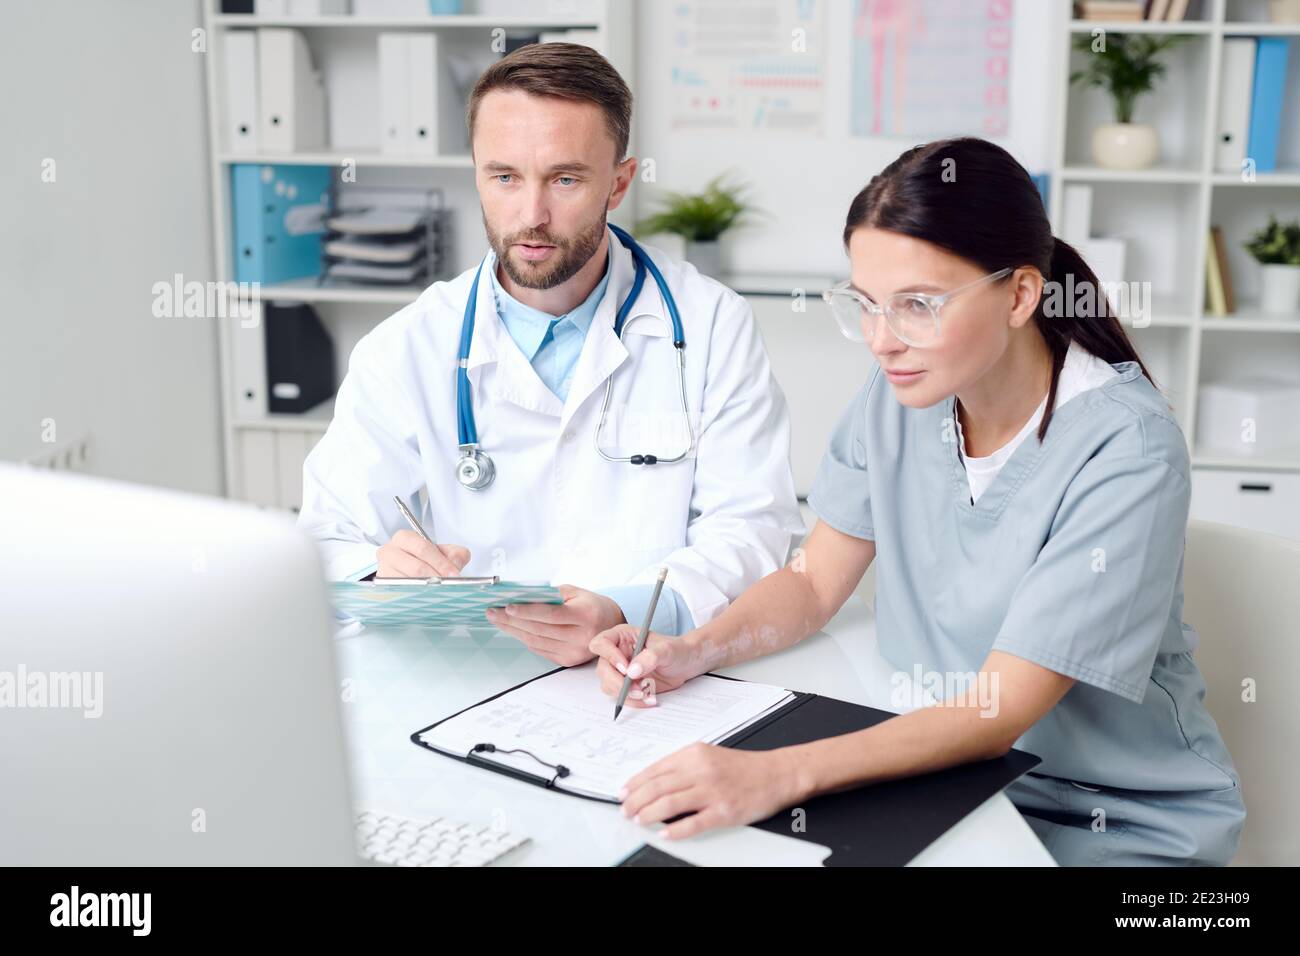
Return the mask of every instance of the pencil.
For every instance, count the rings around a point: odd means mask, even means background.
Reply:
[[[643,649],[649,632],[650,626],[668,571],[667,567],[661,567],[657,579],[648,609],[631,658],[634,659]],[[614,712],[614,720],[616,721],[624,705],[632,683],[632,678],[625,675],[621,690],[617,700]]]

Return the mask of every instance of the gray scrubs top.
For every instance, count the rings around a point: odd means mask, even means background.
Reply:
[[[1006,791],[1060,864],[1226,864],[1235,852],[1245,814],[1235,769],[1203,700],[1206,686],[1192,657],[1197,633],[1182,621],[1182,564],[1190,494],[1189,458],[1184,438],[1162,397],[1132,361],[1114,365],[1119,376],[1058,406],[1041,445],[1035,433],[1021,443],[974,505],[957,446],[954,397],[923,410],[903,407],[877,365],[837,425],[807,501],[820,519],[845,534],[876,541],[876,618],[881,652],[899,671],[947,676],[977,672],[991,650],[1002,650],[1078,681],[1015,745],[1044,761]]]

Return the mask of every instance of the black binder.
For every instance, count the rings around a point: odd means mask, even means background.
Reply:
[[[335,392],[335,358],[332,338],[314,308],[308,304],[266,302],[264,309],[264,322],[268,410],[272,413],[302,413],[329,399]]]
[[[801,803],[800,829],[795,828],[791,809],[780,811],[768,819],[750,824],[775,834],[806,840],[832,849],[825,866],[903,866],[988,799],[1041,762],[1038,756],[1014,749],[1001,757],[869,786],[814,797]],[[796,692],[793,700],[718,744],[744,750],[768,750],[854,732],[898,716],[894,713],[810,693]],[[419,737],[444,721],[440,720],[411,734],[412,742],[427,750],[583,799],[613,803],[617,801],[562,790],[554,773],[534,774],[478,757],[472,752],[461,758],[424,744]],[[556,668],[442,719],[447,720],[565,668]]]

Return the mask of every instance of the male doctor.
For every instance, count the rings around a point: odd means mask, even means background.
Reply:
[[[803,533],[790,471],[788,414],[749,308],[736,293],[655,251],[650,252],[678,306],[684,336],[685,410],[668,308],[649,276],[629,307],[621,340],[614,330],[616,314],[634,285],[634,255],[606,226],[606,216],[624,201],[638,162],[626,157],[633,97],[607,59],[583,45],[548,43],[523,47],[488,68],[471,93],[468,116],[476,180],[490,250],[479,266],[431,288],[365,336],[353,350],[329,429],[306,460],[300,525],[320,541],[330,579],[357,580],[370,576],[486,575],[560,583],[563,605],[523,605],[487,613],[490,623],[556,663],[572,666],[592,658],[588,643],[603,629],[644,620],[658,567],[670,569],[652,625],[659,633],[680,634],[712,619],[746,588],[784,563],[794,536]],[[461,448],[465,434],[458,411],[458,369],[464,367],[478,448]],[[475,453],[489,456],[495,475],[486,487],[470,487],[476,468],[462,468]],[[411,531],[393,501],[404,501],[437,545]],[[463,352],[462,329],[477,277],[470,345]],[[677,460],[646,464],[606,460],[647,454]],[[597,425],[612,376],[609,408],[597,443]]]

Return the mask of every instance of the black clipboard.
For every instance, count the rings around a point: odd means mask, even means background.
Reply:
[[[823,862],[827,866],[903,866],[978,807],[1041,762],[1041,757],[1014,749],[1000,757],[868,786],[816,796],[750,826],[830,847],[833,853]],[[899,715],[891,712],[806,692],[792,692],[796,696],[784,705],[723,740],[717,745],[757,751],[775,749],[862,730]],[[411,741],[426,750],[582,799],[615,804],[619,801],[565,790],[554,775],[535,774],[468,754],[462,757],[427,745],[419,738],[439,724],[566,668],[556,668],[467,707],[410,735]],[[739,680],[725,675],[710,674],[721,679]]]
[[[979,806],[1040,763],[1042,758],[1014,748],[1001,757],[839,792],[819,795],[801,803],[803,830],[796,830],[791,808],[750,826],[830,847],[833,853],[823,863],[827,866],[903,866]],[[775,715],[776,719],[760,721],[724,741],[723,745],[745,750],[768,750],[863,730],[898,715],[893,713],[814,694],[805,694]]]

